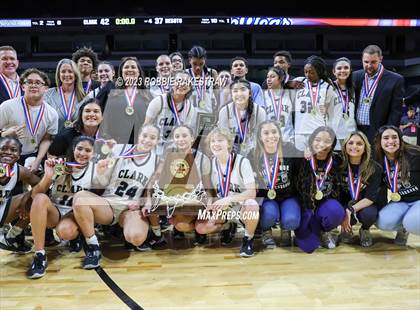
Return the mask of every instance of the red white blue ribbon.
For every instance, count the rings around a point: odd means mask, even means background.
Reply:
[[[17,79],[17,84],[15,88],[12,91],[12,86],[8,84],[7,77],[2,74],[0,74],[0,79],[1,81],[4,85],[8,94],[10,99],[12,99],[21,96],[21,92],[19,80],[18,81]],[[17,78],[19,79],[19,77]]]
[[[193,80],[195,90],[196,88],[198,100],[204,100],[206,87],[206,79],[205,74],[203,69],[199,80],[197,81],[191,68],[190,67],[189,72]]]
[[[248,114],[246,111],[246,116],[245,118],[244,125],[242,125],[242,121],[240,115],[240,114],[236,106],[234,106],[234,114],[238,129],[238,132],[240,136],[240,143],[243,143],[246,139],[247,132],[248,128]]]
[[[137,145],[132,145],[128,150],[124,151],[121,155],[117,156],[114,157],[117,158],[127,159],[134,158],[140,158],[142,159],[147,157],[150,153],[151,152],[147,152],[133,153],[133,152],[137,147]]]
[[[316,179],[316,186],[318,191],[322,191],[321,190],[330,170],[331,170],[333,161],[332,155],[329,159],[326,166],[324,175],[321,178],[321,176],[317,174],[317,169],[316,160],[313,155],[310,159],[310,163],[311,167]]]
[[[224,176],[223,173],[221,169],[221,164],[220,164],[218,159],[216,157],[216,163],[218,175],[219,184],[218,188],[218,192],[219,192],[222,198],[227,197],[230,189],[230,182],[232,170],[233,158],[232,154],[230,154],[225,168],[225,172]]]
[[[339,85],[337,81],[334,81],[335,85],[336,85],[338,94],[342,105],[342,110],[343,114],[347,114],[348,113],[349,105],[349,98],[350,98],[348,90],[342,90]]]
[[[272,102],[274,109],[276,120],[280,120],[281,113],[283,104],[283,99],[285,91],[282,88],[280,91],[280,97],[278,98],[276,98],[273,90],[269,90],[269,96]],[[277,103],[278,101],[278,105]]]
[[[267,156],[266,152],[264,152],[264,164],[267,175],[267,179],[268,181],[267,185],[268,189],[274,189],[277,179],[280,161],[278,157],[278,152],[276,152],[274,162],[272,166],[273,167],[270,167]]]
[[[92,81],[90,78],[87,83],[85,88],[84,89],[84,90],[86,94],[91,90]]]
[[[16,164],[15,166],[14,164],[12,169],[9,164],[1,163],[0,162],[0,166],[5,170],[5,175],[3,176],[9,177],[13,177],[11,176],[15,175],[15,168]]]
[[[388,183],[390,187],[392,193],[398,192],[398,181],[399,168],[399,163],[397,160],[394,166],[394,173],[391,179],[391,172],[390,165],[385,155],[384,157],[384,166],[387,178]]]
[[[369,77],[367,73],[365,73],[365,75],[363,83],[363,98],[372,98],[380,80],[382,76],[384,71],[384,67],[380,63],[378,72],[376,76],[376,77],[373,78],[373,82],[370,88],[369,85]]]
[[[348,183],[350,191],[350,194],[353,201],[358,201],[362,182],[362,178],[360,174],[359,175],[360,170],[360,166],[359,165],[358,170],[356,176],[354,176],[350,165],[348,165]]]
[[[131,94],[129,93],[129,89],[124,89],[126,101],[128,105],[128,106],[132,107],[134,106],[134,102],[136,98],[137,92],[137,88],[133,88]]]
[[[178,125],[181,125],[183,121],[185,121],[187,115],[190,107],[189,105],[189,101],[188,100],[184,101],[182,115],[180,116],[176,105],[172,96],[170,96],[171,101],[170,102],[170,108],[173,115],[176,121],[177,126]]]
[[[76,101],[76,98],[75,91],[74,89],[71,95],[69,105],[67,105],[67,101],[64,93],[61,86],[57,88],[58,89],[60,97],[61,104],[63,108],[64,112],[64,116],[65,120],[70,120],[73,112]]]
[[[34,125],[33,125],[31,117],[25,100],[22,96],[21,101],[24,111],[26,125],[31,135],[35,138],[37,132],[44,114],[45,110],[45,103],[42,104],[37,115]]]
[[[307,86],[309,90],[310,98],[312,105],[313,109],[314,108],[317,106],[319,91],[321,83],[321,80],[319,81],[318,82],[314,93],[313,88],[311,83],[308,79],[307,81]]]

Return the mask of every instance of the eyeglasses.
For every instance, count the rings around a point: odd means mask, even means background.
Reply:
[[[46,84],[40,81],[36,81],[28,80],[24,82],[26,85],[30,86],[41,87],[45,85]]]

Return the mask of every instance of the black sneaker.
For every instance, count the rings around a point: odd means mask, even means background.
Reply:
[[[248,239],[248,237],[244,237],[242,243],[240,250],[240,256],[243,257],[250,257],[254,256],[253,243],[253,239]]]
[[[36,279],[40,278],[44,276],[48,265],[46,255],[44,255],[40,253],[35,253],[35,255],[33,259],[33,261],[30,268],[27,272],[27,277],[31,279]]]
[[[262,234],[263,232],[261,228],[259,227],[257,227],[254,233],[254,238],[252,239],[260,239],[262,238]]]
[[[100,265],[101,254],[99,245],[95,244],[88,244],[86,247],[86,256],[83,261],[82,266],[85,269],[93,269],[99,267]]]
[[[82,249],[82,245],[81,238],[80,234],[74,239],[69,241],[69,249],[70,253],[77,253],[81,251]]]
[[[152,248],[158,247],[162,246],[166,244],[166,241],[162,234],[161,235],[160,237],[155,235],[152,231],[146,241],[150,246]]]
[[[237,224],[232,222],[231,221],[229,228],[221,231],[221,243],[224,245],[231,243],[234,237],[236,232]]]
[[[51,247],[60,244],[60,241],[62,240],[56,238],[52,228],[47,228],[45,232],[45,246]]]
[[[160,223],[161,231],[164,232],[171,228],[172,225],[169,222],[168,218],[165,216],[160,216]]]
[[[184,232],[182,232],[178,231],[174,226],[173,231],[173,238],[177,240],[181,240],[185,238],[185,236]]]
[[[0,237],[0,248],[6,250],[14,252],[20,254],[26,254],[31,252],[32,248],[32,244],[25,240],[25,235],[23,231],[21,234],[13,238],[7,238],[7,237],[6,233],[1,234]]]
[[[205,234],[200,234],[196,232],[195,233],[195,237],[193,241],[193,245],[196,246],[202,245],[206,243],[207,241],[207,235]]]
[[[134,245],[126,241],[125,242],[125,247],[129,252],[134,251],[145,252],[153,250],[148,241],[145,241],[142,245],[138,246],[134,246]]]

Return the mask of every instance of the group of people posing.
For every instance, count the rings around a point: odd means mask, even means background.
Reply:
[[[278,52],[262,86],[246,79],[248,68],[247,60],[241,57],[232,58],[230,71],[217,71],[206,66],[206,50],[196,45],[188,53],[189,68],[184,68],[182,54],[160,55],[156,62],[157,80],[146,86],[142,67],[135,57],[124,57],[116,75],[112,64],[99,61],[92,49],[84,48],[74,53],[73,59],[62,59],[57,66],[54,88],[49,88],[49,77],[43,72],[32,67],[17,77],[18,62],[16,52],[11,46],[0,47],[0,227],[10,223],[10,228],[0,236],[0,248],[21,253],[30,253],[33,247],[25,238],[25,230],[30,223],[35,251],[35,256],[27,274],[29,278],[43,277],[47,267],[45,247],[46,230],[54,228],[59,238],[69,241],[69,250],[77,253],[85,243],[86,255],[82,263],[83,268],[90,269],[100,266],[101,253],[97,234],[98,226],[116,225],[121,227],[126,244],[130,249],[143,251],[163,242],[159,215],[155,213],[154,184],[165,187],[160,181],[173,172],[170,164],[174,157],[185,159],[208,197],[203,203],[207,211],[230,210],[241,215],[231,221],[223,218],[199,219],[196,214],[176,212],[169,219],[176,233],[195,232],[195,244],[205,244],[208,234],[220,232],[221,244],[231,243],[239,224],[245,228],[239,256],[254,256],[253,242],[256,231],[261,231],[261,242],[268,248],[277,247],[271,231],[278,222],[281,228],[280,245],[289,246],[293,243],[309,254],[319,247],[334,248],[337,242],[331,231],[341,225],[340,241],[352,242],[353,225],[360,222],[359,237],[361,247],[370,247],[374,242],[369,230],[374,223],[381,230],[398,231],[394,242],[405,246],[409,233],[420,234],[420,147],[404,143],[399,127],[404,78],[383,68],[381,48],[371,45],[362,52],[363,69],[353,73],[350,60],[343,57],[334,61],[331,81],[324,60],[316,55],[305,60],[304,77],[290,77],[291,55],[284,51]],[[213,126],[201,121],[207,117]]]

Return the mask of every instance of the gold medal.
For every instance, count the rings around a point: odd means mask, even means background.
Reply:
[[[393,202],[397,202],[401,200],[401,197],[399,193],[398,192],[394,192],[392,193],[391,194],[391,199]]]
[[[125,111],[127,115],[133,115],[134,113],[134,108],[130,106],[127,106],[125,109]]]
[[[311,112],[311,114],[315,116],[317,113],[315,108],[313,108]]]
[[[116,161],[114,158],[110,158],[108,162],[108,168],[111,168],[115,165]]]
[[[56,164],[54,168],[54,171],[56,176],[60,176],[64,174],[65,172],[65,166],[62,164]]]
[[[31,138],[30,141],[30,142],[32,145],[36,145],[36,139],[35,138]]]
[[[274,189],[270,189],[267,194],[267,197],[272,200],[276,198],[276,191]]]
[[[199,103],[199,108],[204,109],[206,108],[206,101],[204,100],[200,100]]]
[[[101,152],[105,155],[109,154],[111,150],[109,146],[107,144],[103,144],[101,147]]]
[[[2,166],[0,166],[0,178],[6,176],[7,172],[5,168]]]
[[[324,199],[323,198],[323,192],[318,190],[315,195],[315,199],[318,200]]]
[[[73,125],[71,121],[70,120],[66,120],[64,123],[64,127],[66,128],[70,128],[74,126]]]
[[[370,104],[371,100],[371,98],[370,97],[366,97],[362,99],[364,100],[362,102],[365,104]]]

